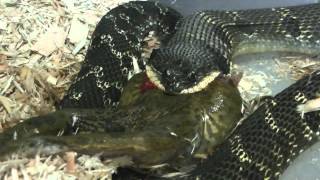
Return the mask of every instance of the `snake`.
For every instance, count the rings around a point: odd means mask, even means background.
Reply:
[[[110,105],[116,106],[119,101],[123,87],[134,73],[146,70],[149,78],[157,87],[173,94],[190,93],[200,91],[220,73],[226,74],[230,73],[230,65],[234,58],[243,54],[274,51],[283,52],[294,52],[314,55],[318,53],[320,47],[319,36],[319,29],[317,11],[318,4],[307,5],[288,8],[280,8],[236,11],[202,11],[183,18],[174,10],[158,3],[137,1],[121,5],[106,14],[97,25],[92,37],[90,45],[80,71],[61,103],[61,107],[104,107]],[[141,55],[143,51],[144,41],[151,31],[159,40],[162,47],[153,50],[149,60],[144,60]]]
[[[220,11],[206,10],[184,17],[172,8],[166,7],[157,2],[133,1],[118,6],[107,13],[97,25],[92,37],[86,56],[80,71],[61,102],[60,106],[61,110],[72,108],[98,108],[105,109],[121,107],[119,103],[124,88],[132,77],[139,72],[145,72],[152,84],[170,96],[180,96],[201,93],[207,89],[219,76],[229,74],[231,70],[232,60],[244,54],[267,52],[289,52],[300,53],[312,56],[318,55],[320,48],[320,18],[319,14],[320,4],[305,5],[280,8],[275,8],[229,11]],[[240,122],[228,138],[211,153],[190,172],[185,176],[175,177],[171,179],[277,179],[297,155],[317,141],[320,133],[320,114],[318,110],[304,113],[299,107],[320,96],[320,71],[318,70],[301,79],[275,96],[264,100],[256,111]],[[143,58],[146,42],[146,37],[156,37],[160,42],[160,47],[153,50],[149,58]],[[135,179],[135,174],[119,173],[118,179]],[[51,137],[43,137],[50,142]]]
[[[31,156],[36,152],[49,155],[56,154],[71,150],[79,153],[92,154],[99,153],[101,158],[110,158],[126,156],[130,157],[134,165],[130,165],[131,169],[147,171],[154,176],[162,177],[175,172],[185,173],[185,169],[192,166],[198,161],[207,157],[216,147],[225,141],[242,116],[241,109],[242,100],[234,79],[227,77],[220,77],[208,85],[206,89],[201,92],[176,96],[165,94],[159,89],[150,89],[141,93],[141,83],[145,78],[145,73],[139,73],[130,79],[120,99],[118,108],[91,109],[68,108],[26,120],[0,134],[0,141],[3,145],[0,149],[0,158],[17,150],[20,155]],[[164,168],[157,168],[157,172],[152,172],[152,165],[167,164]],[[12,137],[15,133],[16,140],[12,142]]]

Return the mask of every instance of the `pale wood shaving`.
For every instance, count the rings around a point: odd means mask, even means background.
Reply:
[[[116,172],[117,167],[124,165],[131,165],[132,163],[131,159],[127,157],[114,158],[114,159],[103,162],[95,156],[82,155],[76,159],[75,152],[69,152],[64,159],[59,156],[42,157],[38,155],[33,158],[27,159],[16,157],[14,159],[4,162],[0,162],[0,179],[6,178],[11,179],[15,178],[20,179],[24,178],[29,179],[92,179],[111,179],[111,174]]]
[[[63,28],[54,26],[54,27],[49,28],[49,31],[47,32],[39,38],[37,42],[30,48],[35,51],[36,51],[45,56],[48,56],[59,48],[60,48],[63,46],[66,39],[67,34]]]
[[[67,152],[65,153],[66,165],[66,171],[69,173],[75,173],[76,171],[76,165],[75,158],[77,154],[76,152]]]
[[[241,80],[238,87],[242,96],[245,101],[249,101],[254,99],[260,96],[269,96],[273,94],[273,90],[270,86],[271,84],[280,82],[286,80],[292,80],[292,82],[299,79],[308,74],[320,68],[320,64],[319,57],[311,57],[310,55],[296,54],[291,55],[285,54],[281,54],[275,57],[277,58],[265,59],[257,58],[261,61],[268,61],[272,60],[272,63],[275,63],[276,67],[271,71],[275,72],[273,73],[264,72],[255,68],[251,68],[243,65],[240,69],[236,63],[233,67],[235,71],[243,71],[245,73]],[[245,71],[242,70],[244,66],[245,67]],[[258,58],[259,54],[256,55]]]
[[[16,168],[12,168],[11,171],[11,178],[14,180],[19,180],[19,177],[18,172]]]
[[[289,69],[292,76],[295,80],[297,80],[303,77],[304,75],[309,74],[314,71],[318,69],[320,69],[320,61],[319,57],[313,57],[315,58],[296,56],[298,57],[286,57],[287,59],[289,58],[290,60],[289,68],[282,68],[285,69]]]
[[[70,30],[68,35],[68,39],[69,39],[71,43],[78,43],[87,37],[89,30],[88,24],[83,23],[76,17],[74,17],[72,21]]]
[[[305,113],[316,111],[319,111],[320,109],[320,99],[319,97],[314,99],[309,100],[303,104],[299,104],[297,107],[297,111],[300,113],[302,118],[303,118]]]
[[[20,119],[24,119],[34,116],[39,115],[39,112],[46,112],[54,110],[53,104],[62,98],[63,94],[70,84],[70,80],[76,75],[83,60],[88,45],[90,40],[90,36],[96,24],[99,20],[107,11],[121,3],[127,2],[129,0],[100,0],[92,1],[82,0],[78,1],[72,0],[41,0],[37,1],[25,0],[14,1],[6,0],[0,1],[0,39],[1,43],[0,50],[0,95],[11,99],[11,114],[9,114],[7,108],[0,108],[0,117],[2,117],[4,122]],[[47,105],[43,108],[43,104]]]
[[[0,73],[3,73],[7,71],[8,67],[8,65],[6,64],[0,64]]]
[[[4,107],[6,111],[10,114],[12,113],[12,108],[11,107],[13,103],[12,102],[10,99],[4,96],[0,96],[0,104]]]

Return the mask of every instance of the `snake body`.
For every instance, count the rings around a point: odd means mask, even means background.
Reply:
[[[113,9],[102,18],[92,36],[92,40],[82,67],[76,79],[61,102],[61,108],[107,108],[118,105],[122,90],[133,74],[146,69],[149,78],[156,85],[170,94],[180,94],[201,91],[221,73],[226,74],[230,73],[230,65],[233,58],[241,54],[274,51],[305,53],[311,55],[318,55],[320,48],[320,18],[319,14],[320,4],[281,8],[235,11],[203,11],[182,19],[180,15],[174,10],[153,2],[141,2],[137,1],[124,4]],[[320,121],[319,111],[307,113],[303,116],[297,110],[297,106],[319,97],[320,90],[320,71],[316,71],[300,80],[277,95],[273,98],[266,99],[258,109],[241,123],[224,143],[202,163],[200,163],[187,177],[177,177],[177,179],[276,179],[292,160],[302,151],[316,141],[319,135]],[[149,35],[150,30],[161,40],[161,47],[153,51],[149,60],[144,60],[141,56],[145,37]],[[122,174],[117,178],[132,179],[136,178],[135,174]]]
[[[182,16],[172,9],[167,8],[157,3],[147,2],[129,2],[129,3],[121,5],[107,13],[97,25],[92,37],[90,45],[80,71],[61,103],[62,108],[74,107],[85,108],[115,106],[118,104],[123,88],[126,84],[129,78],[135,74],[145,69],[145,62],[141,56],[143,50],[144,38],[148,36],[149,32],[153,31],[157,33],[163,43],[167,42],[175,31],[175,26],[178,20]]]
[[[201,92],[177,96],[168,95],[157,89],[148,90],[141,95],[140,90],[141,80],[146,74],[142,73],[131,78],[124,90],[117,110],[110,108],[101,109],[67,109],[59,110],[50,114],[29,119],[4,132],[0,137],[0,141],[3,145],[0,149],[0,158],[17,150],[23,155],[33,155],[35,151],[47,154],[54,154],[71,150],[81,153],[91,154],[100,153],[105,158],[113,158],[117,156],[129,156],[135,164],[131,167],[138,169],[144,168],[149,171],[151,166],[167,163],[165,167],[151,173],[155,176],[163,176],[168,173],[184,171],[187,167],[194,166],[197,161],[207,156],[229,136],[241,117],[241,98],[238,90],[234,83],[227,78],[221,77],[210,84],[206,89]],[[16,134],[16,141],[11,141],[13,134]],[[54,136],[60,132],[63,132],[63,136]]]
[[[196,175],[188,178],[193,179],[197,178],[202,179],[278,179],[281,174],[297,155],[314,143],[318,141],[320,133],[320,112],[318,111],[307,113],[303,118],[297,110],[297,106],[304,103],[309,99],[319,98],[320,86],[320,72],[319,70],[305,77],[281,92],[271,99],[266,99],[264,103],[238,126],[231,136],[205,163],[199,166],[195,173]]]
[[[67,107],[104,107],[110,105],[117,105],[123,87],[131,76],[137,72],[142,71],[146,68],[149,78],[160,88],[172,93],[188,93],[200,91],[220,73],[228,74],[230,70],[230,65],[234,57],[243,54],[261,52],[275,51],[303,53],[317,55],[320,49],[320,38],[319,26],[320,16],[318,16],[319,4],[308,5],[285,8],[281,8],[235,11],[203,11],[183,18],[174,10],[152,2],[141,2],[137,1],[121,5],[107,13],[97,25],[82,68],[61,104],[62,108]],[[149,60],[145,61],[141,57],[144,39],[152,30],[161,42],[161,47],[153,51]]]
[[[282,8],[252,10],[232,11],[202,11],[188,17],[179,22],[177,26],[177,31],[167,44],[153,52],[146,68],[150,79],[155,82],[161,88],[173,93],[190,93],[200,91],[220,73],[226,74],[230,72],[230,65],[233,59],[238,56],[243,54],[265,52],[274,52],[272,51],[303,53],[314,55],[319,54],[320,47],[319,34],[319,18],[317,11],[319,4]]]
[[[320,4],[316,4],[291,7],[233,11],[202,11],[181,19],[178,13],[173,10],[151,2],[130,2],[116,8],[108,13],[98,24],[89,49],[84,66],[81,70],[76,81],[71,87],[63,102],[63,106],[85,105],[92,102],[87,98],[94,92],[101,92],[101,96],[93,96],[97,98],[103,96],[104,102],[98,103],[102,106],[116,103],[118,99],[109,99],[104,97],[116,97],[120,96],[121,89],[128,78],[128,74],[114,72],[124,69],[115,64],[131,58],[126,72],[134,72],[135,57],[139,59],[137,55],[129,57],[126,53],[115,45],[128,48],[136,47],[137,43],[131,47],[122,40],[127,38],[129,34],[137,37],[139,43],[143,42],[142,33],[144,37],[152,29],[146,28],[142,32],[140,27],[147,23],[159,26],[162,31],[155,31],[156,35],[162,39],[160,48],[153,51],[149,60],[145,62],[148,76],[159,88],[173,94],[197,92],[204,88],[220,73],[229,74],[233,57],[243,54],[276,51],[302,53],[318,56],[320,48]],[[277,178],[293,158],[316,138],[319,133],[319,112],[311,113],[302,118],[296,110],[296,106],[318,96],[320,85],[319,71],[301,80],[273,98],[267,101],[254,113],[243,122],[217,152],[195,170],[190,178],[211,179],[272,179]],[[117,94],[110,95],[109,90],[115,82],[118,89]],[[102,78],[99,78],[99,73],[92,73],[96,67],[101,67]],[[107,83],[106,89],[101,88],[101,81]],[[82,96],[75,100],[73,95],[82,93]],[[112,38],[103,42],[103,36]],[[132,52],[142,52],[141,47]],[[91,88],[81,87],[88,83]],[[152,13],[147,13],[153,8],[157,9]],[[122,77],[119,79],[107,79],[112,77]],[[130,30],[120,28],[130,26]],[[113,28],[107,30],[109,23]],[[112,53],[104,53],[110,49]],[[139,69],[144,70],[144,64]],[[138,29],[139,33],[132,31]]]

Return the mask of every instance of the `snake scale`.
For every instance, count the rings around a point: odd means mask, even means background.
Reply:
[[[62,107],[85,107],[94,105],[90,98],[95,98],[94,102],[96,106],[116,105],[124,84],[136,71],[144,70],[146,66],[148,76],[159,88],[171,93],[190,93],[199,91],[215,78],[221,72],[226,74],[230,72],[230,65],[233,58],[242,54],[275,51],[305,53],[311,55],[319,55],[320,45],[320,18],[319,14],[320,4],[316,4],[284,8],[231,11],[202,11],[182,19],[176,11],[152,2],[129,2],[114,9],[105,15],[97,26],[83,66],[75,82],[62,102]],[[312,141],[314,141],[319,133],[320,117],[319,112],[309,113],[302,119],[295,107],[299,104],[318,97],[320,89],[320,72],[318,71],[294,84],[272,99],[267,101],[254,113],[243,122],[217,152],[195,170],[190,179],[198,178],[203,179],[273,179],[278,177],[292,159]],[[153,30],[161,42],[160,48],[153,51],[148,61],[143,61],[141,57],[143,40]]]
[[[175,10],[165,7],[158,3],[136,1],[120,5],[106,14],[97,25],[81,70],[61,103],[61,109],[74,108],[105,108],[117,106],[124,86],[133,75],[141,71],[145,71],[151,81],[159,88],[170,94],[187,94],[201,91],[221,74],[230,74],[230,65],[235,57],[244,54],[274,51],[302,53],[310,55],[318,55],[320,48],[320,4],[308,5],[284,8],[231,11],[201,11],[183,19]],[[298,106],[319,97],[320,91],[320,71],[318,70],[303,78],[274,97],[264,100],[259,108],[244,120],[240,124],[225,142],[220,146],[213,153],[186,176],[173,178],[180,179],[276,179],[297,155],[316,141],[319,137],[320,123],[320,111],[309,112],[302,115],[297,110]],[[150,59],[146,59],[141,56],[144,50],[145,38],[151,35],[156,36],[161,42],[160,47],[152,52]],[[122,172],[115,179],[154,179],[140,174]]]
[[[122,89],[126,82],[134,73],[145,69],[145,63],[149,78],[161,89],[174,93],[187,93],[199,91],[215,78],[219,72],[229,73],[231,61],[234,57],[242,54],[273,51],[296,52],[311,54],[318,54],[320,47],[320,41],[316,38],[320,36],[319,25],[313,22],[319,22],[318,9],[318,4],[287,8],[265,9],[240,11],[203,11],[187,17],[179,21],[180,17],[178,13],[172,9],[164,7],[157,3],[147,2],[129,2],[112,10],[104,16],[98,24],[93,34],[90,46],[80,72],[62,102],[61,107],[103,107],[111,104],[116,105],[120,97]],[[141,56],[143,49],[144,39],[150,31],[154,32],[163,46],[153,51],[147,63]]]

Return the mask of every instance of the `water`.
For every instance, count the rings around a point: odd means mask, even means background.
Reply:
[[[268,53],[264,54],[247,55],[236,58],[233,62],[235,71],[240,71],[244,73],[243,77],[239,85],[239,89],[242,95],[243,99],[247,101],[260,96],[273,96],[281,92],[284,88],[289,86],[295,82],[292,78],[291,74],[289,73],[288,68],[284,69],[285,65],[289,66],[289,61],[283,58],[281,60],[281,55],[276,53]]]

